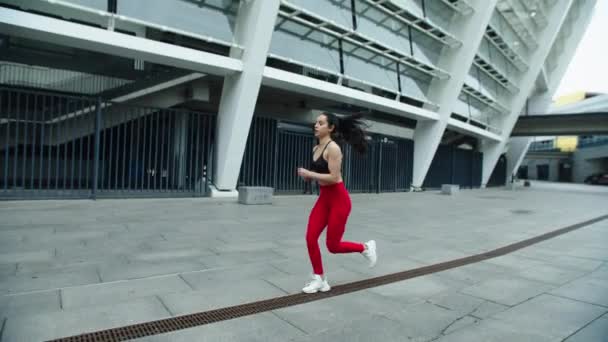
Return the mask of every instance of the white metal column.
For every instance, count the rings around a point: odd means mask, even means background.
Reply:
[[[548,16],[548,25],[539,33],[537,41],[539,42],[538,46],[531,56],[529,64],[529,69],[522,75],[520,91],[509,101],[506,107],[512,109],[507,117],[503,119],[500,126],[502,139],[498,142],[483,140],[481,150],[483,154],[482,179],[482,187],[486,186],[490,178],[492,172],[500,156],[504,151],[507,141],[529,95],[534,88],[535,82],[554,43],[565,20],[573,0],[556,1]]]
[[[547,90],[540,96],[552,98],[564,75],[590,22],[597,0],[581,0],[578,5],[583,4],[580,9],[580,14],[572,28],[570,35],[566,38],[566,42],[562,53],[555,69],[547,74],[544,69],[540,72],[545,73],[547,81]],[[526,137],[510,137],[507,155],[507,175],[515,176],[529,148],[532,138]],[[546,113],[549,109],[551,102],[547,103],[543,103],[544,110],[539,111],[538,113]],[[537,100],[534,97],[532,101]]]
[[[469,16],[460,22],[453,23],[450,32],[463,44],[453,52],[445,54],[440,61],[439,66],[450,73],[450,78],[446,80],[434,80],[428,92],[428,98],[439,106],[438,114],[441,118],[437,121],[418,121],[414,135],[414,155],[412,189],[416,190],[422,187],[425,178],[438,147],[462,88],[467,74],[477,52],[495,7],[497,0],[478,0],[469,2],[474,10]]]
[[[237,17],[235,37],[238,44],[244,47],[244,52],[234,47],[230,53],[233,58],[241,58],[243,65],[243,71],[239,74],[227,76],[224,80],[216,130],[213,184],[211,196],[237,196],[236,187],[248,135],[262,79],[263,72],[280,4],[280,0],[259,0],[257,1],[241,1]]]

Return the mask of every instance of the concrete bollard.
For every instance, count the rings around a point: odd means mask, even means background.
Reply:
[[[459,185],[457,184],[442,184],[441,191],[442,194],[450,195],[454,195],[458,193],[459,189]]]
[[[238,191],[239,193],[238,198],[238,202],[242,204],[249,204],[247,205],[256,204],[272,204],[272,200],[274,188],[270,187],[247,187],[239,187]]]

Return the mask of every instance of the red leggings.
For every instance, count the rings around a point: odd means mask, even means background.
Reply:
[[[310,214],[306,235],[306,239],[309,255],[313,268],[314,274],[320,275],[324,274],[323,270],[321,254],[318,243],[319,237],[326,226],[328,227],[326,237],[326,244],[330,253],[346,253],[363,252],[365,248],[363,244],[351,242],[341,241],[345,230],[347,219],[351,209],[351,201],[348,193],[343,183],[341,182],[336,184],[320,187],[320,195]]]

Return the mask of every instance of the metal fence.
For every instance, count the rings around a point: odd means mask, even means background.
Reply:
[[[211,167],[214,138],[215,116],[193,111],[124,105],[94,98],[0,87],[0,198],[65,198],[206,196]],[[255,117],[249,134],[239,179],[239,185],[268,186],[275,188],[277,193],[311,193],[319,191],[312,183],[303,182],[296,174],[297,167],[310,167],[313,147],[316,143],[311,127],[288,123],[269,118]],[[413,141],[381,135],[370,135],[368,154],[360,156],[348,145],[344,146],[343,173],[346,186],[352,192],[384,192],[407,191],[411,183],[413,168]],[[481,179],[481,156],[478,152],[459,150],[441,145],[434,159],[424,187],[438,187],[443,183],[457,183],[464,187],[478,187]],[[499,164],[497,175],[489,182],[493,185],[503,178],[505,165]]]
[[[275,119],[259,117],[255,117],[252,123],[243,159],[239,180],[239,186],[269,186],[275,188],[276,193],[300,193],[313,191],[312,184],[303,182],[297,174],[297,167],[309,167],[312,150],[315,143],[314,136],[310,133],[311,129],[303,126],[279,122]]]
[[[157,196],[204,196],[206,192],[207,171],[210,167],[214,124],[215,118],[210,115],[188,111],[132,106],[109,102],[99,99],[23,90],[12,88],[0,88],[0,198],[65,198]]]
[[[275,188],[276,193],[317,193],[318,189],[312,183],[303,181],[296,173],[298,167],[310,167],[312,159],[312,149],[316,143],[311,127],[287,123],[268,118],[255,117],[251,126],[239,179],[239,186],[269,186]],[[342,146],[344,155],[342,171],[346,187],[352,192],[383,192],[408,191],[412,176],[413,141],[379,135],[370,135],[368,152],[362,156],[357,153],[348,145]]]

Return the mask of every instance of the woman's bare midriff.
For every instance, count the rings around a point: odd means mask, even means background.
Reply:
[[[328,182],[318,181],[318,184],[321,186],[325,186],[341,183],[343,180],[341,176],[340,177],[338,181],[334,183],[335,182]]]

